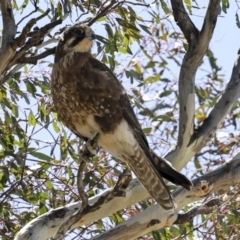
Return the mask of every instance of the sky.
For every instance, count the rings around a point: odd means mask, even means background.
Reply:
[[[226,82],[231,75],[232,68],[237,55],[237,52],[240,46],[239,42],[240,36],[240,29],[237,27],[235,14],[237,13],[237,7],[235,2],[231,2],[230,8],[228,9],[226,14],[222,11],[218,18],[216,28],[215,28],[213,37],[210,43],[210,48],[214,53],[217,59],[218,64],[223,68],[223,71],[226,75]],[[199,11],[195,10],[196,16],[191,18],[199,29],[203,20],[202,15]],[[207,1],[201,1],[201,5],[204,2],[209,2]]]

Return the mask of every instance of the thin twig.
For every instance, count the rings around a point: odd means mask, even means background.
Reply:
[[[18,47],[22,46],[26,40],[27,36],[28,38],[28,33],[29,33],[34,24],[36,24],[37,21],[43,18],[48,15],[48,14],[50,11],[50,9],[47,9],[47,11],[38,17],[36,18],[31,19],[26,25],[23,29],[21,34],[20,35],[20,36],[15,39],[13,44],[12,46],[15,50]]]
[[[117,3],[116,2],[115,0],[112,0],[110,4],[104,8],[101,12],[98,12],[100,13],[89,21],[88,26],[90,26],[100,18],[106,15],[114,9],[118,7],[125,2],[121,2]],[[115,7],[114,5],[115,3]]]
[[[38,11],[39,7],[37,5],[37,1],[33,1],[33,3],[31,4],[33,4],[35,9],[27,15],[20,20],[17,24],[17,26],[25,19],[27,18],[34,13]]]
[[[47,50],[42,53],[32,57],[24,57],[18,60],[20,61],[17,62],[21,63],[25,63],[34,64],[34,65],[37,64],[37,61],[46,57],[50,55],[55,54],[56,48],[57,47],[53,47],[53,48]]]
[[[213,207],[215,206],[219,206],[221,205],[221,201],[217,198],[215,198],[210,200],[204,204],[202,204],[198,206],[191,208],[190,210],[183,214],[178,214],[178,218],[177,219],[174,223],[175,224],[183,224],[191,221],[196,215],[203,214],[209,214],[213,212]]]
[[[19,51],[16,52],[16,53],[9,63],[7,67],[7,69],[9,69],[20,61],[20,60],[30,48],[38,44],[42,38],[49,33],[49,30],[62,23],[62,20],[60,19],[46,25],[38,30],[38,31],[31,32],[31,36],[32,36]]]

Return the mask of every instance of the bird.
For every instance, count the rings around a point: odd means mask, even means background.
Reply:
[[[189,190],[191,189],[192,183],[187,177],[175,170],[167,160],[159,156],[150,149],[149,144],[133,109],[127,94],[123,86],[109,67],[94,57],[91,53],[91,49],[96,36],[93,30],[88,25],[82,25],[78,23],[65,29],[59,40],[58,44],[56,48],[55,57],[51,77],[51,92],[54,106],[60,120],[75,134],[83,140],[87,141],[98,135],[97,143],[99,147],[110,154],[115,158],[121,161],[126,162],[153,199],[165,210],[174,210],[176,207],[175,201],[162,177]]]

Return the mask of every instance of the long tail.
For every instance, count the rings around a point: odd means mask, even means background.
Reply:
[[[158,171],[160,172],[161,176],[173,183],[177,185],[180,185],[186,189],[189,190],[191,189],[192,183],[186,176],[180,173],[174,168],[172,166],[170,162],[163,158],[158,156],[155,152],[151,151],[151,153],[153,157],[154,164]]]
[[[147,158],[145,154],[138,144],[134,147],[135,156],[129,156],[129,157],[127,162],[130,167],[142,184],[159,205],[166,210],[170,210],[175,209],[176,205],[172,196],[169,190],[163,180],[161,176],[156,168],[153,164],[151,160]]]

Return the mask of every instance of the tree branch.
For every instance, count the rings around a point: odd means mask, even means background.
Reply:
[[[80,221],[72,226],[72,228],[76,228],[79,224],[83,223],[85,226],[85,223],[88,224],[92,221],[94,221],[92,218],[96,212],[101,215],[105,216],[109,209],[116,209],[116,201],[112,202],[114,199],[119,201],[120,197],[120,205],[127,200],[124,199],[128,198],[129,192],[134,187],[138,188],[136,185],[140,186],[140,183],[136,180],[131,182],[132,178],[131,173],[128,169],[120,175],[117,183],[113,189],[109,189],[102,193],[88,200],[90,206],[86,210],[87,212],[84,218]],[[81,201],[76,203],[67,205],[63,207],[57,209],[51,210],[47,213],[35,219],[30,222],[23,228],[20,231],[15,238],[15,240],[31,240],[27,237],[36,236],[33,240],[38,238],[38,236],[41,236],[41,239],[46,239],[50,236],[54,236],[56,232],[63,223],[67,221],[77,211],[82,207]],[[141,196],[141,189],[139,194],[136,195]],[[134,201],[133,199],[132,203],[133,205]],[[88,219],[90,215],[90,221]],[[147,193],[145,189],[145,193]]]
[[[20,61],[18,61],[19,63],[23,63],[27,64],[25,63],[33,64],[35,65],[39,59],[42,59],[50,55],[55,54],[56,48],[57,47],[53,47],[53,48],[47,50],[42,53],[35,56],[29,57],[25,57],[25,56],[18,60]]]
[[[195,141],[196,142],[202,142],[207,138],[211,136],[215,130],[217,126],[225,117],[228,114],[235,103],[240,96],[240,51],[239,49],[236,61],[233,67],[232,74],[229,82],[227,85],[225,90],[220,98],[211,111],[208,116],[203,122],[201,126],[200,125],[198,129],[196,129],[195,133],[192,137],[191,142]]]
[[[173,10],[173,14],[175,21],[182,31],[189,44],[196,39],[199,35],[199,31],[191,20],[185,9],[184,5],[182,0],[171,0],[172,10]]]
[[[8,71],[8,75],[7,73],[3,78],[0,78],[0,82],[4,83],[3,84],[9,79],[18,71],[23,67],[24,67],[25,64],[18,64],[16,65],[15,65],[13,69],[9,72]]]
[[[50,30],[56,26],[62,23],[62,19],[60,19],[55,21],[45,25],[45,26],[41,28],[37,31],[31,32],[31,37],[20,50],[16,52],[16,53],[11,60],[7,68],[9,69],[16,64],[20,62],[21,64],[21,58],[23,58],[26,52],[32,47],[38,44],[42,38],[49,33]],[[2,84],[0,80],[0,85]],[[29,34],[28,35],[29,37]]]
[[[12,58],[9,62],[4,71],[6,71],[10,69],[15,65],[19,63],[30,63],[35,64],[37,60],[47,56],[54,53],[55,48],[48,50],[43,53],[33,57],[27,58],[25,55],[30,48],[38,44],[42,38],[49,33],[49,31],[55,27],[56,26],[62,23],[62,19],[60,19],[45,25],[45,26],[36,31],[34,31],[30,33],[31,37],[20,50],[15,53]],[[6,82],[6,81],[10,78],[8,77],[13,75],[10,71],[10,73],[0,78],[0,86]],[[22,37],[18,38],[16,42],[16,43],[12,44],[16,47],[21,43],[24,38],[28,36],[29,38],[29,33],[28,31],[27,36],[23,33]],[[28,24],[30,25],[26,26],[27,30],[28,28],[33,22],[35,22],[30,20]],[[42,44],[41,43],[41,47],[46,45]],[[41,14],[41,16],[39,18],[43,16]],[[28,58],[29,61],[27,61]]]
[[[1,3],[1,8],[3,24],[3,30],[2,43],[2,47],[4,48],[8,46],[13,40],[15,36],[16,32],[16,28],[15,21],[13,14],[12,8],[11,1],[7,0],[2,0]]]
[[[181,209],[189,204],[204,198],[213,192],[217,193],[221,190],[225,190],[231,186],[240,182],[239,178],[240,170],[240,152],[229,162],[224,165],[220,168],[210,173],[198,178],[193,181],[194,186],[191,191],[187,191],[181,187],[173,191],[173,195],[175,199],[177,206],[177,211],[181,210]],[[170,212],[164,211],[159,205],[155,204],[142,212],[132,217],[126,221],[120,224],[109,231],[99,235],[92,239],[97,240],[103,239],[114,240],[119,240],[124,239],[133,240],[150,232],[154,230],[165,228],[172,225],[176,222],[178,218],[178,214],[175,212],[174,214]],[[209,203],[209,206],[213,206],[210,204],[217,200],[215,198],[214,201]]]
[[[13,49],[17,49],[17,47],[21,47],[25,42],[28,36],[28,34],[32,28],[34,24],[36,24],[37,21],[43,18],[48,15],[48,14],[50,11],[50,9],[47,9],[47,11],[37,18],[34,18],[29,21],[25,26],[23,29],[21,35],[16,38],[15,39],[13,45],[12,44]]]
[[[10,0],[2,0],[0,5],[1,5],[2,18],[3,22],[2,44],[1,46],[0,53],[0,60],[1,58],[0,65],[0,77],[3,70],[6,66],[9,60],[14,52],[10,45],[12,43],[16,33],[16,29],[15,20],[13,14],[13,12]]]
[[[218,11],[218,7],[221,0],[210,0],[209,4],[201,32],[198,34],[197,38],[190,42],[188,50],[183,60],[183,61],[179,77],[179,102],[180,108],[179,117],[180,115],[179,121],[178,144],[176,148],[167,154],[166,158],[173,163],[174,167],[178,170],[185,166],[188,161],[200,150],[205,142],[203,141],[196,146],[196,142],[193,143],[190,139],[194,133],[195,104],[195,77],[197,70],[200,65],[209,45],[215,25],[217,21]]]
[[[231,186],[239,183],[240,167],[240,152],[231,160],[218,169],[194,180],[193,183],[194,186],[190,192],[180,187],[173,191],[173,195],[177,204],[177,211],[181,210],[184,207],[207,196],[212,192],[218,193],[221,190],[226,190]],[[177,212],[173,213],[173,212],[164,211],[159,205],[155,204],[109,231],[99,236],[95,239],[119,239],[134,239],[151,231],[170,226],[176,222],[178,218]],[[34,236],[31,240],[37,240],[40,235],[43,240],[53,236],[62,223],[81,207],[81,202],[76,202],[78,203],[69,204],[64,207],[52,210],[48,213],[42,215],[28,223],[16,236],[15,240],[30,240],[29,238]],[[82,225],[87,225],[94,221],[103,218],[144,199],[148,196],[147,192],[136,179],[133,179],[126,189],[126,196],[120,198],[112,195],[110,200],[94,209],[94,211],[90,212],[83,217],[80,222],[73,225],[72,228],[78,227]],[[110,189],[88,200],[91,205],[92,205],[101,199],[105,199],[106,195],[113,191]],[[117,235],[121,229],[121,235]]]
[[[38,60],[39,60],[48,56],[55,53],[56,47],[52,47],[54,48],[49,49],[42,53],[34,56],[28,57],[24,57],[18,62],[22,62],[16,65],[2,78],[0,78],[0,83],[4,84],[9,78],[10,78],[26,64],[28,63],[31,64],[36,64]],[[52,38],[54,39],[50,39],[37,46],[36,47],[36,53],[37,51],[37,50],[50,44],[58,41],[59,40]]]
[[[37,5],[37,1],[35,1],[34,4],[33,3],[35,9],[20,20],[17,24],[17,26],[25,19],[27,18],[34,13],[38,11],[39,7]]]
[[[84,190],[83,179],[83,175],[84,169],[86,165],[86,162],[82,161],[80,164],[78,171],[77,182],[78,189],[79,195],[82,200],[81,208],[77,211],[66,221],[62,224],[56,234],[53,238],[53,240],[60,240],[64,238],[64,236],[71,226],[78,221],[80,221],[85,214],[87,214],[87,208],[89,207],[88,203],[88,199],[87,195]]]
[[[47,11],[38,17],[29,21],[23,29],[22,33],[11,43],[8,48],[8,52],[5,57],[2,53],[2,48],[0,54],[1,61],[0,62],[0,85],[4,84],[16,71],[23,63],[29,63],[36,64],[37,60],[47,56],[54,53],[54,48],[36,56],[28,58],[24,55],[28,53],[30,47],[37,46],[37,50],[38,49],[45,46],[50,43],[58,41],[55,39],[51,39],[39,45],[41,41],[53,28],[59,24],[68,17],[69,14],[65,14],[62,19],[54,21],[35,31],[30,32],[31,29],[36,22],[44,17],[50,12],[49,8]],[[13,69],[9,72],[8,72],[16,63],[18,67]],[[16,52],[16,49],[21,47],[19,51]],[[27,38],[30,38],[26,43],[25,42]],[[6,64],[4,65],[5,60],[6,60]]]
[[[191,221],[196,215],[203,214],[208,214],[212,213],[214,209],[212,208],[215,206],[219,206],[221,205],[221,201],[219,199],[215,198],[216,199],[212,199],[205,203],[194,207],[190,209],[190,210],[185,213],[181,214],[179,212],[177,219],[174,223],[175,224],[183,224]]]

